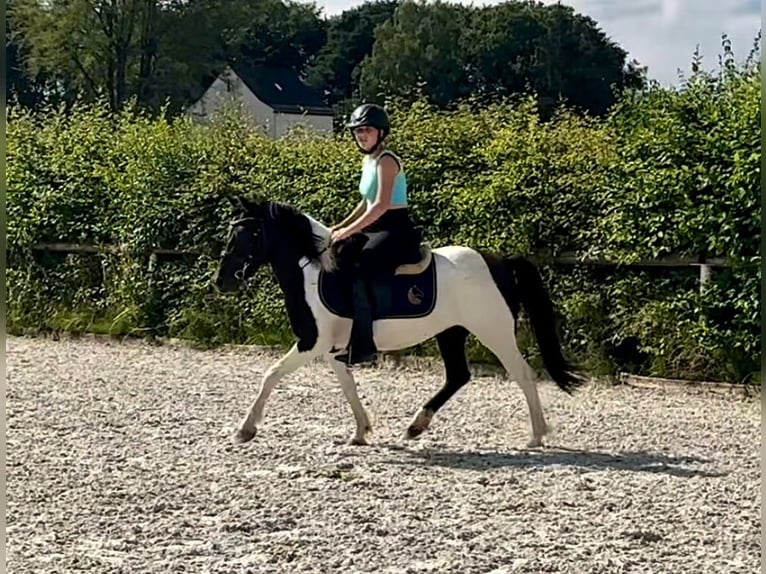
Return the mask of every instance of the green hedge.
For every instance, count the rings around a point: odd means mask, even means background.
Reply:
[[[435,245],[459,243],[511,253],[570,252],[627,262],[671,254],[730,258],[735,267],[715,272],[708,290],[699,295],[696,269],[607,268],[540,264],[563,318],[560,327],[568,351],[594,373],[605,374],[624,369],[651,375],[739,381],[758,376],[760,354],[760,77],[758,68],[727,69],[719,76],[696,75],[680,92],[658,88],[624,99],[606,119],[581,118],[563,110],[548,123],[539,119],[532,98],[478,109],[469,103],[453,111],[436,111],[421,101],[413,106],[390,105],[396,130],[392,146],[403,155],[411,184],[413,209]],[[328,223],[340,220],[355,203],[360,156],[346,134],[330,139],[299,132],[276,142],[263,137],[237,113],[226,113],[209,126],[194,125],[187,119],[150,119],[131,109],[113,117],[98,107],[79,107],[66,114],[56,109],[34,116],[15,108],[8,109],[8,326],[15,332],[58,329],[147,334],[186,338],[212,345],[226,342],[284,344],[291,339],[280,298],[268,271],[261,272],[259,289],[232,297],[214,296],[208,285],[222,246],[228,212],[220,193],[260,194],[295,204]],[[118,244],[122,251],[103,255],[40,254],[30,248],[37,241]],[[203,255],[161,263],[153,274],[147,273],[147,252],[154,248],[186,249]]]

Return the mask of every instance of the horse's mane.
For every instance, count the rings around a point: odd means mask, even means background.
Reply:
[[[293,206],[282,202],[270,201],[268,207],[268,216],[286,230],[295,241],[296,245],[303,255],[313,262],[321,263],[321,258],[327,247],[328,237],[318,235],[309,217]]]

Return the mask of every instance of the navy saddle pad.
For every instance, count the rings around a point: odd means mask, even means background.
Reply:
[[[436,301],[436,257],[435,253],[429,265],[422,273],[411,275],[397,275],[391,274],[376,278],[372,285],[373,299],[372,297],[373,319],[423,318],[432,312]],[[318,292],[322,304],[335,314],[347,318],[354,318],[351,275],[342,271],[332,272],[321,271],[318,280]]]

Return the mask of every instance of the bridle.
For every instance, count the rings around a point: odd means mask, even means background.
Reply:
[[[232,229],[239,225],[254,222],[257,228],[253,232],[254,239],[260,241],[261,251],[267,243],[267,228],[262,217],[246,216],[231,221],[230,225]],[[248,268],[253,265],[254,255],[252,249],[245,258],[242,268],[234,272],[234,276],[237,280],[248,284],[249,280],[245,278]],[[331,249],[331,244],[329,243],[317,252],[317,256],[320,256]],[[308,261],[299,267],[303,268],[312,261]],[[229,254],[230,250],[225,253]]]
[[[262,219],[251,216],[248,216],[233,220],[230,224],[232,230],[237,226],[245,223],[256,222],[257,229],[253,231],[253,239],[262,242],[258,245],[262,246],[265,244],[266,228]],[[253,265],[254,255],[252,248],[246,256],[242,268],[234,272],[234,278],[247,284],[246,273],[249,267]],[[231,252],[228,250],[227,254]]]

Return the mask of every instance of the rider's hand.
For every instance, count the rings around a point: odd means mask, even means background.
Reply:
[[[331,244],[346,239],[351,235],[346,228],[339,228],[332,231],[331,240]]]

